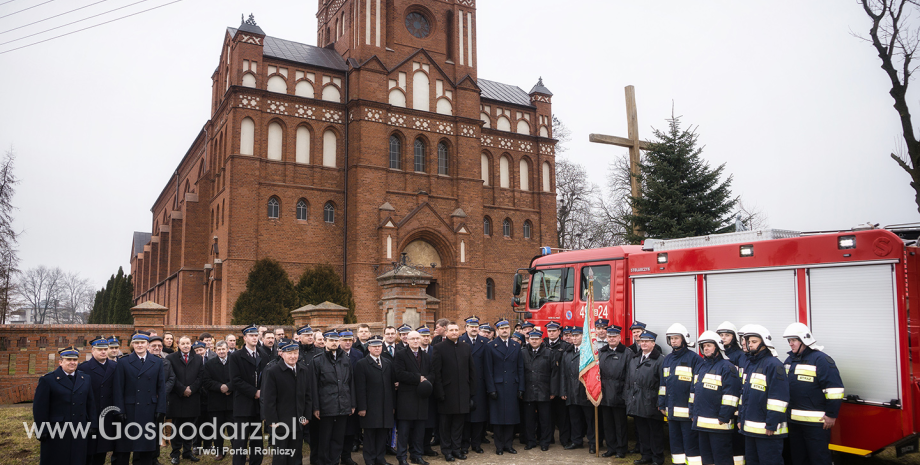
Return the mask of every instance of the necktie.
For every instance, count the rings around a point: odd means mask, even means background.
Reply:
[[[226,359],[221,359],[222,366],[223,365],[227,364],[226,363]]]
[[[142,364],[145,362],[145,357],[141,357],[140,360]]]
[[[391,345],[389,346],[388,347],[388,351],[391,356],[395,355],[394,354],[393,346]]]
[[[417,364],[421,365],[420,364],[420,354],[417,350],[417,352],[415,352],[415,356]]]
[[[375,360],[378,366],[382,368],[382,366],[381,362],[379,358],[376,358]]]
[[[184,354],[183,355],[184,359],[184,363],[187,364],[188,364],[189,359],[188,358],[188,354],[186,353]]]
[[[256,357],[256,352],[252,351],[254,352],[250,352],[251,357],[255,359]]]

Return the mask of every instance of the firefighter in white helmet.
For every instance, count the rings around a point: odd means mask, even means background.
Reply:
[[[744,372],[739,419],[742,433],[745,437],[745,462],[749,465],[783,465],[783,439],[788,435],[787,420],[787,410],[789,399],[789,384],[783,364],[771,353],[772,338],[768,330],[760,325],[753,325],[746,329],[744,338],[748,348],[747,361]]]
[[[735,462],[732,444],[736,412],[740,396],[741,382],[737,373],[737,369],[725,355],[723,343],[719,335],[712,331],[704,331],[697,340],[704,359],[694,374],[694,382],[692,392],[691,414],[693,430],[698,431],[701,457],[703,465],[731,465]]]
[[[693,381],[693,376],[702,360],[695,351],[690,350],[694,345],[693,339],[684,325],[676,323],[669,327],[666,333],[669,345],[674,349],[663,359],[658,400],[659,409],[668,417],[670,446],[673,464],[701,464],[698,434],[693,430],[690,415],[691,389]]]
[[[725,321],[716,328],[716,333],[720,336],[725,350],[724,353],[735,366],[738,372],[739,379],[743,377],[743,367],[746,363],[746,359],[745,355],[746,349],[742,350],[743,343],[743,334],[737,330],[734,324],[729,321]],[[744,445],[745,441],[744,436],[740,434],[739,425],[735,422],[732,435],[732,446],[734,461],[735,465],[743,465],[744,461]],[[737,420],[737,409],[734,414]]]
[[[790,324],[782,336],[788,341],[791,350],[784,364],[789,377],[790,405],[789,439],[792,464],[797,465],[803,464],[828,465],[832,463],[829,449],[830,431],[834,425],[844,397],[844,388],[839,371],[833,359],[823,351],[807,326],[801,323]]]

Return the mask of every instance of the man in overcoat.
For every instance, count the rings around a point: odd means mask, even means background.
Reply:
[[[311,373],[307,371],[303,363],[298,362],[300,349],[297,343],[290,340],[278,345],[279,362],[265,369],[263,376],[263,395],[261,399],[261,408],[266,427],[270,429],[271,447],[273,451],[273,465],[293,465],[302,463],[302,448],[304,427],[308,424],[309,409],[312,404],[311,391]]]
[[[356,363],[355,371],[356,409],[364,435],[363,454],[365,465],[386,465],[386,447],[387,433],[393,426],[396,390],[395,386],[396,380],[392,362],[382,357],[383,341],[382,336],[372,336],[366,342],[367,356]]]
[[[192,344],[189,337],[183,336],[178,341],[178,351],[167,356],[176,378],[172,391],[168,393],[168,408],[167,412],[177,433],[172,440],[171,463],[177,465],[180,461],[180,456],[196,463],[199,459],[192,452],[192,443],[195,439],[194,428],[182,427],[188,424],[195,425],[196,419],[201,413],[201,404],[200,391],[203,375],[203,358],[191,351]]]
[[[107,356],[108,348],[108,339],[103,336],[98,336],[89,342],[92,352],[92,358],[79,364],[77,370],[89,376],[92,383],[95,407],[93,418],[98,419],[101,412],[114,404],[114,396],[113,392],[115,368],[118,362],[109,360]],[[87,464],[94,465],[101,465],[105,463],[107,453],[116,449],[114,439],[106,439],[101,434],[88,438],[87,459]],[[100,424],[98,428],[103,429],[110,435],[115,432],[112,417],[106,417],[103,421],[104,425]],[[113,463],[117,465],[125,459],[121,456],[113,456]]]
[[[469,420],[465,423],[461,446],[462,450],[472,450],[477,453],[483,453],[482,442],[485,425],[489,419],[488,398],[485,383],[479,382],[473,395],[473,405],[477,407],[469,413]],[[485,380],[485,366],[484,357],[488,350],[488,339],[480,335],[480,320],[475,315],[466,319],[466,332],[460,336],[460,341],[470,345],[473,362],[476,371],[477,379]]]
[[[461,440],[465,417],[470,411],[470,402],[477,385],[475,366],[472,360],[469,344],[459,344],[460,330],[457,323],[453,322],[448,325],[446,333],[447,339],[434,346],[431,371],[434,382],[435,395],[438,400],[439,422],[439,431],[441,439],[441,448],[447,462],[451,462],[458,458],[462,460],[466,459],[466,455],[461,452]]]
[[[114,395],[115,405],[121,413],[116,414],[115,421],[122,421],[124,427],[128,425],[124,422],[137,424],[145,433],[133,440],[118,441],[115,448],[119,452],[134,452],[133,465],[152,465],[156,458],[155,454],[159,443],[159,434],[147,435],[148,428],[156,429],[165,418],[167,410],[167,394],[165,390],[165,372],[162,359],[147,352],[149,337],[146,331],[138,331],[132,336],[131,343],[134,352],[121,358],[116,366],[114,382]]]
[[[551,401],[555,396],[553,390],[559,375],[558,368],[553,350],[543,343],[543,333],[537,329],[528,334],[528,346],[522,349],[522,353],[524,372],[524,391],[523,399],[525,403],[523,423],[524,435],[527,443],[524,449],[528,450],[536,447],[538,440],[542,451],[547,451],[554,432],[551,420]],[[538,424],[541,437],[536,437]]]
[[[634,354],[621,341],[621,326],[613,325],[607,328],[607,345],[599,350],[598,354],[603,396],[599,409],[604,425],[605,441],[607,445],[607,450],[602,456],[609,457],[615,455],[619,458],[624,458],[627,450],[627,419],[625,399],[626,380],[628,373],[628,365]]]
[[[420,464],[428,464],[423,458],[423,441],[425,424],[429,414],[429,398],[432,388],[430,375],[431,361],[428,355],[420,349],[420,335],[415,331],[411,331],[407,337],[408,349],[397,351],[393,362],[396,379],[399,384],[396,409],[398,422],[397,429],[397,457],[400,465],[407,465],[407,453],[411,458],[413,463]]]
[[[517,342],[510,338],[510,322],[503,319],[496,322],[496,331],[499,336],[488,344],[488,351],[484,356],[486,389],[490,400],[490,421],[493,426],[493,438],[495,442],[496,454],[501,455],[505,452],[518,453],[512,446],[514,427],[520,423],[519,399],[523,396],[524,386],[524,378],[523,359],[521,355],[521,345]]]
[[[348,416],[355,412],[356,400],[352,365],[349,357],[339,346],[339,333],[333,330],[325,333],[325,352],[313,358],[312,394],[313,414],[320,421],[319,448],[321,452],[321,460],[319,465],[338,465],[343,452],[343,444]]]
[[[256,348],[259,341],[258,327],[251,325],[242,330],[244,346],[229,356],[230,389],[233,393],[233,415],[236,426],[232,440],[234,465],[245,465],[248,456],[250,465],[260,465],[263,458],[262,452],[255,452],[262,449],[261,407],[260,403],[262,374],[269,360],[269,356],[261,356]]]
[[[571,345],[563,354],[561,364],[560,394],[566,402],[568,409],[571,428],[571,435],[572,443],[566,446],[565,449],[575,449],[583,447],[583,439],[586,435],[589,444],[589,453],[594,454],[596,449],[594,422],[594,407],[588,398],[584,384],[580,380],[579,373],[580,353],[581,345]],[[577,326],[572,328],[572,336],[573,344],[581,341],[583,329]],[[586,346],[583,350],[592,350],[590,346]]]
[[[205,363],[202,384],[203,388],[208,391],[209,399],[207,407],[207,416],[209,421],[217,425],[217,430],[213,432],[215,436],[214,442],[216,451],[216,459],[221,460],[225,456],[223,426],[232,421],[233,407],[233,393],[230,388],[229,349],[226,341],[219,341],[216,345],[215,353],[218,355]]]
[[[33,419],[40,443],[40,465],[76,464],[81,465],[86,463],[89,429],[96,426],[96,410],[90,376],[77,369],[79,351],[73,346],[58,351],[61,360],[58,368],[40,378],[33,399]],[[84,428],[87,435],[73,434],[72,430],[66,429],[61,436],[51,434],[51,428],[56,426],[65,428],[69,423],[75,429]]]

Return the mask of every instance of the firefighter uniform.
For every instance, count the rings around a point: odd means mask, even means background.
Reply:
[[[789,385],[783,364],[771,353],[772,340],[768,330],[758,325],[752,325],[749,331],[745,331],[745,338],[758,337],[762,339],[761,347],[755,352],[748,351],[744,373],[739,418],[742,433],[745,437],[745,460],[747,465],[783,465],[783,440],[788,434],[787,420],[786,416],[789,398]],[[773,435],[767,435],[768,430]]]
[[[667,330],[667,336],[681,336],[684,340],[680,348],[675,349],[663,359],[657,407],[668,412],[670,448],[673,464],[702,465],[699,449],[699,440],[697,432],[693,430],[690,414],[691,390],[693,382],[693,375],[702,361],[701,357],[689,348],[694,345],[689,333],[682,324],[674,324]]]
[[[691,414],[693,430],[698,431],[702,463],[718,465],[732,465],[734,461],[732,447],[732,436],[735,429],[735,417],[741,389],[741,383],[734,365],[724,355],[724,349],[718,335],[711,331],[705,331],[697,341],[701,348],[704,342],[716,344],[717,349],[713,355],[704,358],[694,374],[694,382],[691,394]]]
[[[785,366],[789,381],[790,400],[789,404],[789,437],[791,458],[794,465],[806,464],[819,465],[832,464],[829,447],[830,429],[824,428],[824,417],[837,418],[844,395],[844,387],[838,370],[833,359],[822,351],[823,347],[817,345],[809,330],[804,324],[795,323],[785,330],[784,337],[788,339],[797,338],[805,345],[798,354],[790,351]]]
[[[733,340],[730,345],[724,347],[724,353],[737,369],[739,380],[743,375],[742,367],[746,364],[746,359],[744,351],[740,347],[741,342],[740,337],[741,337],[734,324],[729,321],[725,321],[718,326],[715,332],[721,336],[724,333],[729,333],[733,335]],[[744,436],[740,434],[739,424],[736,420],[732,434],[732,444],[734,463],[736,465],[744,465]],[[737,421],[737,409],[734,415]]]

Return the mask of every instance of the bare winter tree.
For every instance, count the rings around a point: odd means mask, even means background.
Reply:
[[[567,150],[566,144],[571,140],[571,131],[555,114],[553,117],[552,137],[558,141],[555,147],[556,154],[561,154]]]
[[[906,153],[891,153],[891,157],[911,176],[910,186],[915,190],[915,201],[920,212],[920,144],[913,128],[907,100],[908,86],[916,67],[912,62],[920,44],[920,24],[915,20],[920,11],[920,3],[916,0],[859,0],[871,21],[868,37],[857,36],[871,43],[882,62],[881,67],[889,78],[891,85],[889,93],[894,101],[894,107],[899,116],[902,134],[906,148]]]
[[[769,220],[767,216],[757,205],[746,202],[740,198],[737,204],[738,211],[738,215],[745,230],[755,230],[764,229],[769,227]]]
[[[49,316],[53,319],[59,311],[58,309],[63,278],[64,273],[58,268],[48,268],[44,266],[39,266],[21,273],[17,285],[17,294],[31,316],[32,324],[44,324]]]
[[[18,266],[19,260],[16,247],[19,234],[13,227],[13,212],[15,208],[12,204],[12,199],[15,193],[15,186],[20,182],[13,173],[15,154],[11,147],[6,153],[0,164],[0,324],[6,323],[11,310],[14,294],[15,277],[18,272]]]
[[[64,273],[61,278],[61,284],[59,290],[59,299],[57,323],[66,324],[85,324],[92,308],[95,296],[95,290],[88,279],[80,277],[78,273]]]
[[[556,158],[557,222],[557,232],[559,240],[559,247],[565,249],[581,249],[602,247],[616,244],[616,235],[611,229],[612,225],[608,224],[601,208],[602,192],[598,186],[588,181],[586,168],[566,158]]]

